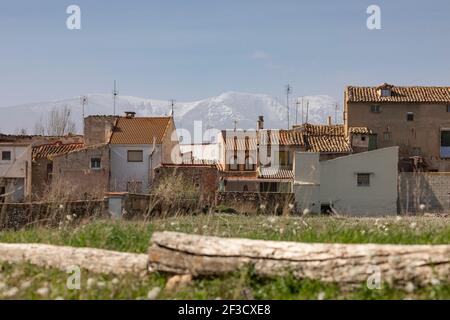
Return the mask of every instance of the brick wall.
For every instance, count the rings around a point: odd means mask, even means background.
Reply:
[[[437,173],[431,172],[421,173],[403,172],[399,174],[398,188],[399,202],[398,200],[400,214],[401,213],[436,212],[450,212],[450,172],[441,172]],[[425,205],[425,209],[421,211],[420,206],[421,204]]]

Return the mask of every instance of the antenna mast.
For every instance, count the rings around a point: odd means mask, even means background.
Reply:
[[[308,123],[309,108],[309,100],[307,100],[306,111],[306,123]]]
[[[113,98],[114,112],[113,114],[115,117],[116,113],[116,99],[119,93],[116,86],[116,80],[114,80]]]
[[[288,84],[286,87],[286,98],[287,116],[287,125],[288,125],[287,129],[291,128],[290,127],[290,122],[289,101],[289,95],[290,95],[292,91],[292,87]]]
[[[338,105],[336,102],[335,107],[335,124],[337,124],[337,117]]]
[[[174,109],[175,101],[177,100],[171,99],[168,101],[170,102],[171,110],[171,115],[173,118],[174,114]]]
[[[300,101],[297,99],[296,103],[296,107],[295,120],[295,124],[298,125],[298,106],[300,105]]]
[[[83,126],[83,132],[84,130],[84,126],[85,110],[85,105],[89,104],[88,103],[88,97],[86,96],[81,96],[80,98],[80,102],[82,106],[82,110]]]

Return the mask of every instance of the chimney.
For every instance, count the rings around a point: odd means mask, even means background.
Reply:
[[[263,116],[259,116],[258,118],[257,125],[257,130],[260,130],[264,129],[264,118]]]
[[[134,118],[136,113],[136,112],[129,111],[125,111],[125,117],[128,118]]]
[[[332,117],[330,116],[328,116],[328,125],[331,126],[332,124]]]

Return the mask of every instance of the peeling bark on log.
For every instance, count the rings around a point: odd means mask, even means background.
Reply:
[[[136,273],[146,272],[148,256],[145,254],[137,254],[90,248],[79,248],[41,244],[10,244],[0,243],[0,262],[16,263],[27,262],[40,266],[57,268],[66,271],[69,266],[75,265],[95,273],[115,274]]]
[[[338,244],[304,243],[224,238],[185,234],[173,232],[159,232],[152,235],[152,244],[149,251],[149,271],[158,271],[181,274],[189,273],[195,276],[202,275],[215,275],[234,271],[248,265],[253,265],[256,273],[262,276],[275,276],[291,273],[297,278],[307,278],[353,286],[362,284],[378,269],[382,283],[398,286],[411,282],[421,285],[433,283],[437,280],[449,283],[450,257],[450,245],[395,245],[373,244]]]

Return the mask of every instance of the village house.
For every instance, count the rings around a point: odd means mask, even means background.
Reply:
[[[318,153],[321,160],[330,159],[353,153],[352,144],[353,141],[358,152],[367,151],[369,131],[367,128],[350,128],[350,135],[346,132],[343,125],[313,125],[308,123],[294,127],[289,130],[282,130],[264,129],[264,121],[261,115],[257,122],[257,130],[223,130],[218,136],[219,159],[218,163],[221,171],[220,191],[235,192],[271,192],[288,193],[292,192],[292,185],[294,180],[293,163],[295,153],[301,151]]]
[[[181,164],[181,153],[173,117],[135,117],[134,112],[127,112],[125,116],[118,118],[111,135],[110,142],[110,168],[111,172],[110,181],[110,191],[126,191],[134,193],[148,193],[153,183],[154,169],[163,163],[168,164],[176,163]]]
[[[0,142],[0,203],[4,203],[29,201],[31,197],[31,159],[32,147],[30,143],[20,142]]]
[[[366,216],[381,216],[397,214],[397,183],[398,147],[390,147],[340,157],[328,160],[320,160],[320,154],[312,152],[298,152],[295,156],[295,177],[294,188],[295,198],[299,211],[312,213],[331,212],[343,215]]]
[[[385,83],[376,87],[362,87],[350,86],[346,88],[344,98],[344,123],[347,130],[351,127],[366,127],[370,130],[369,139],[369,150],[394,146],[399,146],[399,170],[404,171],[450,171],[450,87],[433,87],[417,86],[411,87],[397,86]]]

